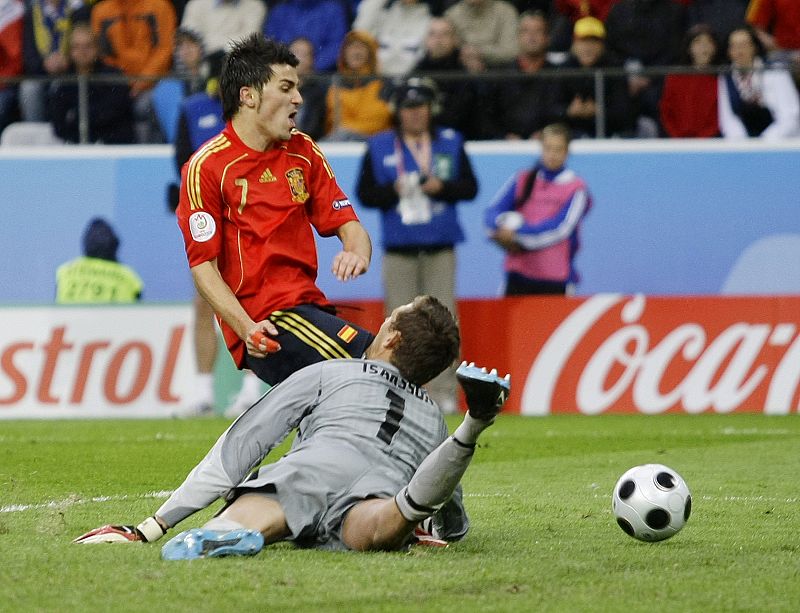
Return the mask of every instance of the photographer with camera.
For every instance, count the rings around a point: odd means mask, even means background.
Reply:
[[[434,82],[426,78],[412,77],[395,88],[391,98],[394,127],[369,139],[358,180],[357,194],[362,205],[382,210],[384,306],[387,314],[421,294],[432,294],[455,314],[455,245],[465,239],[456,212],[457,202],[476,198],[478,185],[464,147],[464,138],[457,130],[437,127],[434,122],[440,106],[439,93]],[[450,368],[430,383],[428,391],[445,413],[455,411],[456,383],[454,369]]]

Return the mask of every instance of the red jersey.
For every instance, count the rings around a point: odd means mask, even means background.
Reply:
[[[672,138],[697,138],[714,137],[719,135],[717,75],[672,74],[665,77],[661,98],[659,103],[661,122],[666,133]]]
[[[190,268],[215,258],[221,275],[254,322],[264,320],[273,311],[303,304],[329,305],[328,301],[316,284],[318,264],[316,247],[312,227],[322,236],[332,236],[342,224],[358,219],[349,201],[337,183],[333,171],[316,143],[305,134],[295,131],[289,140],[264,152],[254,150],[243,144],[228,121],[225,129],[198,149],[182,168],[180,199],[176,214],[184,239]],[[246,349],[244,344],[227,324],[220,322],[226,343],[237,365],[242,366]]]

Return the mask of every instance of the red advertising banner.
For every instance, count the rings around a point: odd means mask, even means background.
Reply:
[[[195,366],[191,330],[191,306],[157,306],[136,305],[128,306],[2,308],[3,325],[0,329],[0,418],[125,417],[165,417],[174,415],[180,408],[193,382]]]
[[[658,414],[668,412],[694,413],[743,411],[782,414],[797,413],[800,375],[800,297],[648,297],[641,295],[600,294],[587,298],[533,297],[460,302],[459,309],[463,332],[462,356],[512,374],[512,391],[507,410],[528,415],[626,413]]]
[[[512,393],[505,410],[527,415],[633,413],[761,412],[772,415],[797,413],[800,400],[800,297],[649,297],[641,295],[600,294],[586,298],[534,297],[459,301],[463,357],[512,376]],[[190,305],[168,306],[140,305],[127,307],[3,308],[0,332],[0,417],[145,417],[173,415],[186,401],[194,376]],[[378,300],[340,306],[341,316],[376,331],[384,317]]]

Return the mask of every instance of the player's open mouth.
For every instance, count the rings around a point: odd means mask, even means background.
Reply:
[[[297,114],[296,110],[295,112],[290,113],[289,118],[289,122],[291,127],[294,128],[296,127],[296,123],[295,118]]]

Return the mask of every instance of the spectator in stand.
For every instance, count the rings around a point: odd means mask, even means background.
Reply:
[[[542,155],[532,169],[518,173],[500,189],[485,215],[485,224],[491,238],[506,251],[505,268],[507,275],[505,295],[556,294],[564,295],[571,292],[571,286],[579,280],[573,261],[579,247],[579,227],[592,202],[584,181],[566,166],[569,151],[570,135],[569,128],[563,124],[552,124],[542,130]]]
[[[205,57],[205,51],[204,42],[200,34],[196,31],[181,27],[177,31],[175,35],[175,49],[173,65],[173,72],[181,76],[184,80],[184,91],[186,96],[204,91],[209,74],[209,67]]]
[[[800,3],[796,0],[751,0],[747,10],[746,18],[748,23],[754,27],[761,41],[772,59],[788,63],[794,63],[795,67],[800,66]]]
[[[326,98],[326,139],[335,141],[362,140],[387,129],[391,126],[391,112],[388,105],[385,82],[377,74],[377,43],[369,33],[354,30],[345,35],[338,61],[338,69],[328,90]]]
[[[59,266],[56,272],[56,304],[135,303],[141,299],[143,288],[143,282],[137,273],[127,265],[118,262],[117,253],[120,242],[111,225],[104,219],[98,217],[91,220],[84,230],[82,241],[83,255]]]
[[[180,104],[175,142],[175,153],[174,158],[177,175],[180,176],[182,167],[200,146],[223,130],[225,126],[219,92],[219,78],[225,54],[215,53],[205,60],[203,72],[206,76],[203,88],[195,91],[189,91]],[[175,182],[169,186],[168,204],[173,213],[177,207],[179,199],[179,186]]]
[[[732,31],[728,41],[728,54],[731,61],[731,72],[718,76],[719,116],[720,129],[725,138],[759,137],[768,140],[800,136],[800,102],[797,90],[787,69],[782,66],[770,66],[765,61],[765,49],[752,26],[744,26]]]
[[[727,41],[730,32],[744,22],[749,0],[691,0],[687,7],[688,21],[689,27],[699,24],[705,24],[714,32],[718,41]]]
[[[314,70],[314,47],[310,40],[301,36],[290,43],[289,48],[299,61],[297,71],[300,81],[299,88],[303,101],[295,118],[296,127],[310,136],[316,141],[323,137],[325,129],[325,112],[327,84]]]
[[[671,74],[666,77],[660,102],[661,124],[666,134],[674,138],[698,138],[719,136],[717,76],[714,72],[705,72],[714,69],[720,62],[719,44],[713,31],[706,24],[697,24],[688,30],[680,59],[682,65],[690,66],[695,69],[696,74]]]
[[[487,138],[481,125],[489,116],[488,104],[489,96],[481,97],[479,93],[483,84],[472,80],[460,57],[460,43],[454,25],[445,17],[434,17],[431,21],[425,43],[425,54],[414,70],[415,74],[438,73],[452,73],[452,78],[433,77],[440,91],[442,111],[437,119],[440,125],[457,129],[468,140]]]
[[[560,103],[565,110],[565,116],[575,138],[596,137],[597,113],[597,102],[595,96],[595,80],[593,75],[563,78],[559,89]],[[618,68],[622,65],[617,57],[605,48],[605,29],[603,23],[594,17],[585,17],[575,22],[573,40],[570,55],[563,67],[568,68]],[[604,136],[630,137],[635,135],[635,118],[625,79],[611,76],[604,79],[604,111],[605,125]]]
[[[472,200],[477,194],[477,183],[464,147],[462,135],[452,129],[436,127],[434,118],[438,111],[438,92],[434,82],[426,78],[412,77],[396,89],[392,97],[396,126],[371,138],[362,162],[357,188],[358,198],[364,206],[378,209],[382,212],[384,305],[387,314],[421,292],[435,296],[455,314],[455,245],[465,240],[458,218],[456,206],[459,201]],[[430,383],[427,390],[445,414],[455,412],[455,371],[450,368]]]
[[[0,77],[13,77],[20,76],[23,72],[23,18],[25,10],[23,3],[19,0],[0,0]],[[16,120],[18,111],[17,102],[18,86],[11,84],[6,84],[0,81],[0,132],[10,123]]]
[[[517,31],[518,13],[515,7],[505,0],[460,0],[455,4],[447,9],[444,14],[454,25],[462,42],[462,50],[471,46],[487,66],[506,63],[514,59],[517,53]]]
[[[169,0],[101,0],[91,10],[91,24],[97,38],[101,59],[130,77],[147,76],[163,76],[171,70],[176,24],[175,10]],[[162,142],[163,138],[157,125],[152,105],[151,94],[155,81],[151,79],[133,79],[130,84],[130,90],[133,100],[137,141],[141,143]]]
[[[674,0],[618,0],[610,10],[605,22],[607,33],[606,41],[609,48],[622,58],[629,73],[628,80],[629,94],[634,102],[638,137],[656,137],[660,134],[658,105],[663,84],[663,77],[641,75],[641,69],[645,67],[673,65],[678,57],[682,38],[686,31],[686,9]]]
[[[490,115],[493,102],[493,80],[490,75],[490,67],[477,46],[473,44],[462,44],[459,51],[459,60],[471,77],[472,86],[476,92],[476,98],[477,104],[472,114],[472,124],[471,133],[476,135],[472,138],[483,139],[492,139],[493,119]]]
[[[428,6],[423,0],[361,0],[353,26],[354,30],[367,31],[375,37],[378,43],[378,68],[383,76],[400,77],[406,76],[422,58],[425,49],[424,44],[431,21],[431,14]]]
[[[135,141],[133,112],[130,89],[123,80],[88,82],[88,142],[110,144],[129,144]],[[49,101],[50,116],[56,135],[68,143],[80,143],[79,88],[78,83],[55,81]],[[123,73],[99,60],[98,47],[93,30],[87,23],[73,25],[69,38],[70,68],[66,75],[93,75],[121,77]]]
[[[175,44],[172,75],[160,79],[155,85],[153,91],[154,111],[162,135],[168,143],[175,144],[177,120],[180,114],[180,107],[184,98],[205,90],[209,72],[209,59],[218,56],[219,63],[224,53],[219,50],[207,58],[205,54],[204,43],[199,33],[185,28],[178,28],[173,39]],[[177,187],[173,198],[177,203]]]
[[[478,83],[469,78],[466,66],[461,61],[461,47],[456,30],[451,21],[445,17],[433,17],[425,40],[425,54],[415,68],[413,73],[424,75],[428,73],[452,73],[452,78],[432,77],[439,89],[442,111],[437,119],[442,125],[458,130],[469,140],[484,138],[477,119],[486,117],[489,113],[481,112],[483,105],[478,96]]]
[[[581,18],[591,16],[604,22],[610,9],[618,0],[553,0],[553,13],[551,17],[551,48],[556,52],[568,51],[572,40],[572,30],[576,21]]]
[[[52,77],[65,73],[69,65],[67,41],[72,22],[88,18],[88,8],[84,7],[83,0],[29,0],[24,19],[23,45],[25,76]],[[47,121],[47,102],[51,82],[47,80],[26,80],[21,82],[19,90],[19,104],[23,121]]]
[[[558,120],[562,113],[557,94],[557,82],[552,78],[504,78],[492,97],[496,104],[490,116],[495,117],[496,125],[494,137],[512,140],[538,138],[540,130],[545,126]],[[547,59],[547,53],[550,41],[547,16],[541,12],[524,12],[520,17],[518,29],[518,40],[519,54],[515,60],[503,68],[523,75],[536,75],[542,71],[556,68]]]
[[[204,43],[206,53],[210,55],[216,52],[226,52],[231,40],[243,38],[252,33],[261,31],[267,11],[266,5],[263,0],[189,0],[186,4],[180,25],[182,29],[186,29],[196,32]]]
[[[330,72],[337,68],[337,59],[350,23],[346,8],[340,0],[281,0],[269,10],[264,26],[264,32],[267,37],[287,44],[299,37],[305,37],[312,41],[315,49],[315,71],[320,72]]]

